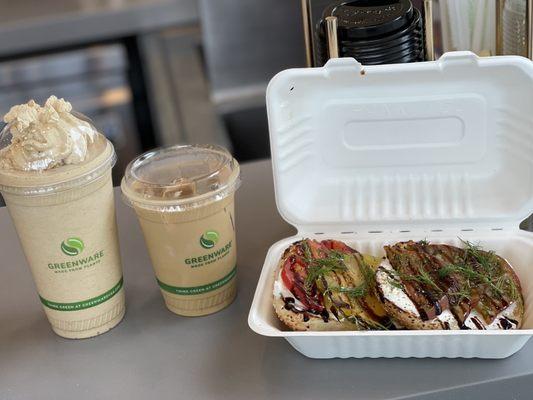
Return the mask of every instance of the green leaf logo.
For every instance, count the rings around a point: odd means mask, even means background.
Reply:
[[[200,238],[200,244],[203,248],[207,249],[211,249],[215,246],[219,239],[219,234],[215,231],[209,230],[211,231],[206,231]]]
[[[83,250],[84,248],[84,244],[82,240],[78,238],[73,237],[67,239],[61,243],[61,251],[65,254],[69,256],[76,256],[80,254]]]

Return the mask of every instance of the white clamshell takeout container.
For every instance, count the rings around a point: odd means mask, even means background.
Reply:
[[[272,79],[267,90],[267,104],[277,207],[284,219],[298,229],[297,235],[278,242],[269,248],[247,321],[251,329],[264,336],[283,337],[299,352],[311,358],[357,357],[457,357],[504,358],[518,351],[533,334],[533,233],[519,230],[519,223],[533,211],[533,61],[515,56],[479,58],[469,51],[444,54],[438,61],[395,65],[365,66],[350,58],[331,59],[323,68],[292,69],[281,72]],[[460,238],[480,244],[506,258],[513,266],[521,281],[526,307],[523,329],[507,331],[394,331],[292,332],[276,318],[272,303],[273,282],[282,253],[292,242],[306,237],[319,239],[339,239],[361,252],[382,256],[384,244],[413,239],[460,245]]]

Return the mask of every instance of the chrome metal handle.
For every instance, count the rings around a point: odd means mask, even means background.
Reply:
[[[328,47],[329,58],[339,58],[338,38],[337,33],[337,17],[332,16],[328,16],[326,19]]]
[[[426,60],[431,61],[435,60],[434,35],[434,31],[433,26],[434,22],[433,11],[433,0],[424,0],[424,28],[425,44]]]
[[[526,21],[527,43],[527,55],[529,59],[533,59],[533,0],[527,0],[526,15]]]
[[[313,67],[313,52],[311,36],[310,8],[310,0],[301,0],[302,14],[302,18],[304,33],[304,40],[306,51],[306,67]]]

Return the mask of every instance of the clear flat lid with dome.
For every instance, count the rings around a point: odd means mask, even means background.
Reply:
[[[162,211],[178,211],[198,207],[221,199],[233,193],[238,187],[240,183],[240,173],[239,164],[226,149],[213,145],[180,145],[152,150],[145,153],[133,160],[128,166],[121,185],[125,200],[131,205]]]
[[[91,120],[82,114],[75,112],[69,102],[51,95],[42,106],[31,99],[28,103],[13,106],[3,119],[6,124],[0,132],[0,191],[19,194],[41,194],[54,192],[87,183],[100,176],[103,171],[113,166],[116,158],[112,145],[94,126]]]

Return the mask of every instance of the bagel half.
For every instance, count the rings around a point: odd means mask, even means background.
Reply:
[[[341,242],[329,240],[320,242],[306,239],[294,243],[285,251],[276,270],[273,305],[278,318],[290,329],[299,331],[314,330],[318,331],[347,330],[383,329],[390,323],[386,312],[375,295],[374,272],[369,262],[358,252]]]
[[[397,325],[410,329],[471,329],[475,330],[498,329],[518,329],[522,324],[524,316],[524,303],[519,280],[510,264],[504,259],[491,252],[485,251],[467,241],[464,248],[441,244],[430,244],[424,241],[418,242],[408,241],[385,247],[387,258],[383,261],[376,274],[376,288],[378,296],[389,316]]]

